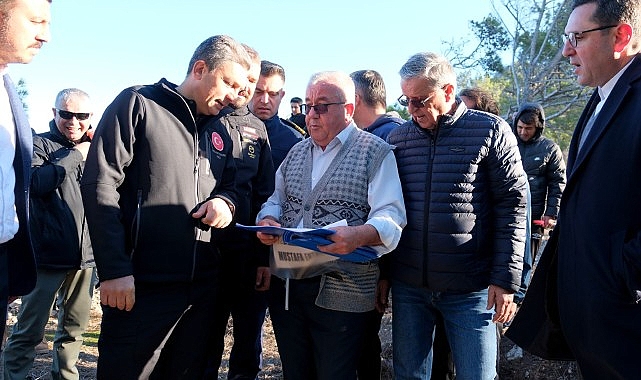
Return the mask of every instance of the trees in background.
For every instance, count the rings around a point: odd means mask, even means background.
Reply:
[[[23,106],[24,111],[28,116],[28,108],[27,101],[26,101],[29,94],[27,88],[25,80],[22,77],[18,82],[16,86],[16,89]]]
[[[547,116],[547,136],[557,141],[563,150],[567,149],[576,122],[592,90],[578,85],[572,67],[562,55],[564,27],[570,12],[571,0],[491,0],[494,12],[479,21],[470,21],[470,29],[474,39],[446,43],[446,55],[460,72],[459,88],[477,86],[492,93],[499,103],[504,117],[511,122],[511,116],[523,102],[537,102],[543,105]]]

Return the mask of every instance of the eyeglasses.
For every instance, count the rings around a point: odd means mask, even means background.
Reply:
[[[608,26],[604,26],[591,29],[579,32],[572,32],[565,34],[563,34],[563,39],[564,43],[569,42],[572,47],[576,49],[578,42],[581,38],[583,34],[591,32],[596,31],[604,30],[616,27],[619,25],[610,25]]]
[[[335,102],[333,103],[320,103],[316,105],[304,104],[301,105],[301,108],[304,113],[309,114],[309,113],[312,109],[316,111],[317,114],[324,114],[328,112],[328,106],[333,105],[343,105],[346,103],[344,102]]]
[[[91,114],[89,113],[76,113],[68,111],[57,109],[56,110],[57,112],[60,117],[67,120],[72,120],[73,117],[76,117],[77,120],[82,121],[83,121],[89,118]]]
[[[422,100],[407,97],[406,95],[401,95],[397,100],[400,105],[406,107],[410,105],[410,104],[414,106],[416,108],[420,108],[424,107],[426,102],[428,101],[436,95],[436,93],[435,93],[431,95]]]

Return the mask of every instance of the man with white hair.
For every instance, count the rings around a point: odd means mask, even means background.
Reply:
[[[345,72],[322,72],[312,76],[307,88],[305,102],[306,120],[310,138],[296,144],[291,150],[276,173],[275,192],[263,206],[256,219],[259,225],[314,228],[323,227],[345,218],[348,226],[331,228],[336,232],[328,237],[333,243],[319,246],[320,251],[340,255],[347,254],[362,246],[373,246],[380,256],[395,248],[406,220],[400,184],[391,146],[378,137],[357,128],[353,121],[355,94],[354,83]],[[362,264],[339,260],[335,262],[320,264],[313,275],[295,279],[272,278],[270,297],[270,313],[283,366],[284,377],[292,379],[356,379],[356,369],[369,312],[375,308],[375,292],[379,271],[377,259]],[[276,236],[258,233],[259,239],[266,244],[273,244],[277,240]]]

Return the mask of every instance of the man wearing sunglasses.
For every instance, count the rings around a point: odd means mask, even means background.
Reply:
[[[639,379],[641,348],[641,224],[641,175],[641,127],[641,0],[574,0],[566,26],[562,53],[569,59],[579,84],[595,88],[577,124],[568,153],[566,187],[562,195],[556,227],[541,256],[531,284],[518,316],[508,330],[509,337],[526,350],[543,357],[562,360],[577,360],[583,379]]]
[[[50,36],[49,24],[51,16],[51,0],[0,0],[0,74],[3,79],[3,84],[0,88],[0,342],[4,335],[8,299],[29,293],[35,287],[36,277],[35,261],[30,239],[28,207],[29,203],[29,179],[32,151],[32,132],[20,98],[12,81],[7,72],[8,64],[26,64],[30,62]]]
[[[494,379],[497,373],[496,360],[498,352],[495,323],[511,321],[516,309],[512,294],[520,289],[526,230],[527,179],[522,166],[516,139],[507,123],[496,115],[469,109],[456,94],[456,75],[450,63],[442,56],[432,53],[418,53],[409,58],[400,70],[402,95],[399,99],[400,104],[408,107],[413,120],[390,131],[388,142],[396,146],[395,152],[409,220],[397,248],[390,256],[390,277],[392,285],[394,372],[398,379],[430,379],[433,336],[437,312],[442,316],[452,350],[457,378],[487,380]]]
[[[321,251],[336,254],[347,254],[362,246],[372,246],[380,256],[389,252],[396,246],[402,229],[406,222],[404,204],[391,146],[378,137],[357,128],[353,121],[355,94],[354,83],[345,72],[322,72],[312,76],[307,87],[304,109],[310,137],[294,146],[277,171],[274,193],[263,206],[257,218],[257,224],[299,228],[319,228],[346,218],[348,226],[331,228],[336,232],[328,237],[333,243],[320,246]],[[375,294],[379,269],[377,260],[361,263],[339,260],[317,266],[312,275],[291,276],[274,269],[270,293],[270,312],[283,368],[284,377],[290,379],[356,379],[356,370],[361,351],[369,313],[375,308]],[[264,243],[270,245],[276,242],[276,237],[259,232],[258,237]]]
[[[79,378],[76,364],[83,340],[82,336],[88,324],[93,292],[94,260],[80,190],[80,183],[90,142],[87,133],[91,127],[92,104],[88,95],[82,90],[72,88],[63,90],[57,95],[53,111],[54,119],[49,123],[50,131],[34,136],[34,151],[31,174],[31,204],[30,211],[33,241],[37,266],[37,282],[34,290],[22,298],[18,319],[8,340],[4,354],[4,379],[26,379],[34,360],[35,347],[42,339],[53,302],[58,297],[58,323],[55,335],[52,354],[53,358],[51,373],[54,379],[66,379]]]

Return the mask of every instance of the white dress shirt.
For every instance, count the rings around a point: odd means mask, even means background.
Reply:
[[[378,232],[383,245],[372,247],[378,251],[379,256],[392,250],[396,247],[400,239],[402,229],[406,224],[406,215],[401,186],[395,158],[391,149],[384,159],[379,169],[368,186],[368,203],[371,209],[366,224],[372,225]],[[351,123],[332,140],[324,150],[312,140],[312,190],[338,153],[350,134],[355,132],[357,128],[355,124]],[[279,220],[281,215],[281,203],[286,199],[285,188],[285,180],[279,167],[275,178],[275,191],[263,205],[255,221],[259,221],[269,216]],[[303,227],[302,219],[297,227]]]
[[[13,164],[16,148],[16,130],[8,95],[3,81],[0,91],[0,244],[11,240],[18,231],[18,220],[15,205],[15,196],[14,192],[16,179]],[[0,68],[0,77],[6,73],[6,68]]]

